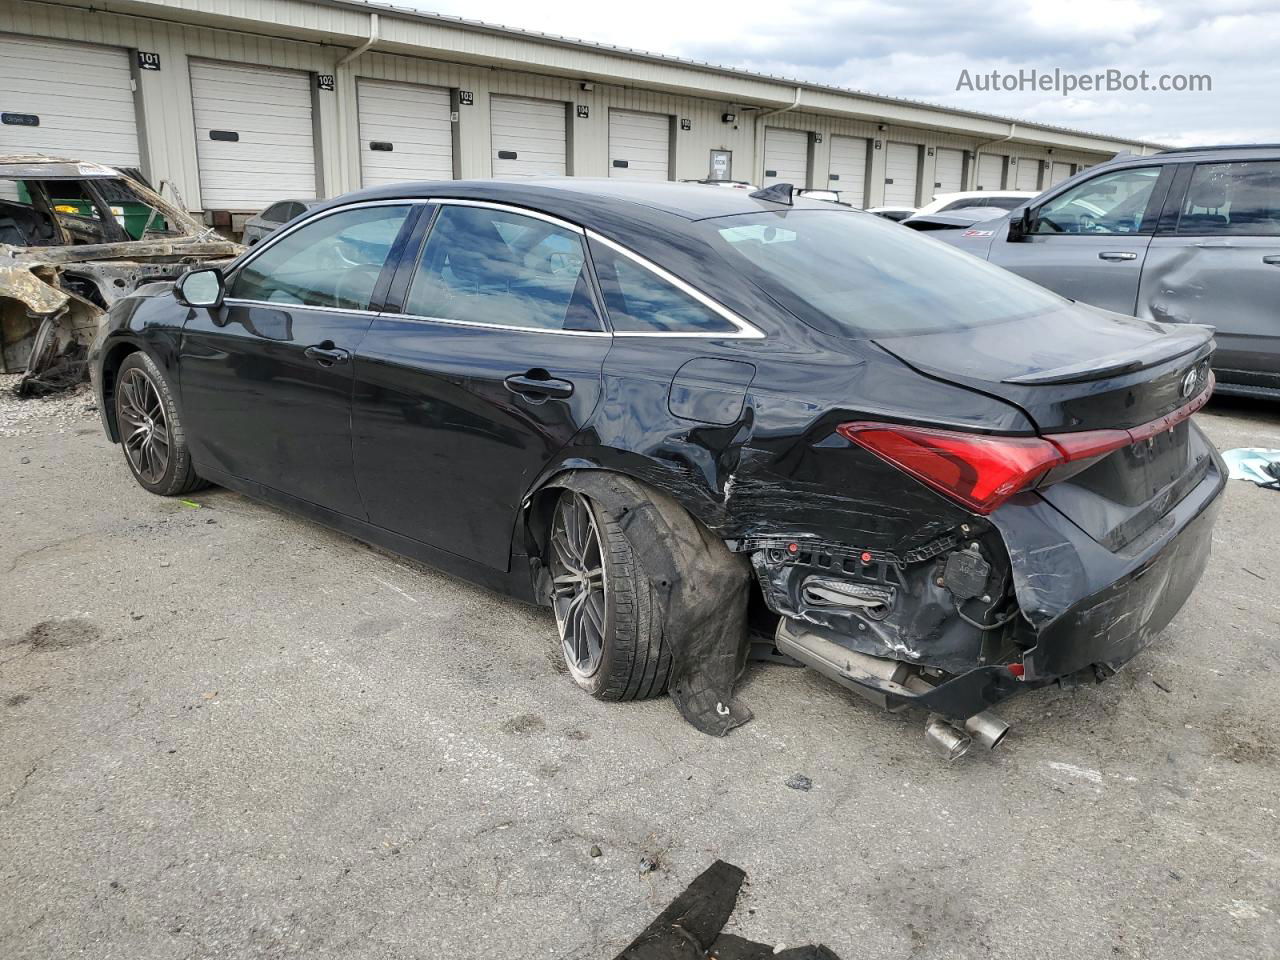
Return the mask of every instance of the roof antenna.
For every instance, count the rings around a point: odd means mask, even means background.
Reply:
[[[788,205],[793,205],[793,185],[789,183],[777,183],[754,192],[748,196],[755,199]]]

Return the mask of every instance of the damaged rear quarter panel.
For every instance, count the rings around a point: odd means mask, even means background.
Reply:
[[[603,366],[603,398],[593,418],[543,476],[548,477],[566,468],[602,468],[627,475],[671,496],[732,548],[750,554],[767,603],[774,611],[833,629],[848,638],[850,648],[961,671],[977,664],[982,644],[980,632],[957,619],[951,594],[935,582],[942,553],[956,546],[957,530],[979,525],[970,513],[835,433],[837,424],[863,418],[937,423],[940,410],[954,426],[1016,432],[1031,430],[1021,412],[957,386],[926,380],[872,343],[831,338],[794,321],[781,323],[765,340],[616,338]],[[776,544],[803,543],[806,556],[873,553],[871,568],[825,571],[828,576],[887,585],[901,601],[890,616],[872,623],[806,605],[799,598],[803,578],[824,571],[776,557]],[[691,367],[705,373],[716,403],[692,403],[677,372]],[[988,526],[993,584],[1008,574],[998,539]],[[747,387],[729,368],[748,364],[755,372]],[[994,588],[986,612],[1005,600]],[[740,403],[731,396],[735,382],[746,394]],[[725,423],[725,410],[737,417]]]

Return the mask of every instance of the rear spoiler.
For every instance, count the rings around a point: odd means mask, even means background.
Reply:
[[[1048,385],[1086,382],[1134,372],[1153,367],[1200,350],[1212,342],[1214,328],[1206,325],[1191,324],[1179,327],[1179,332],[1125,352],[1043,371],[1039,371],[1005,379],[1004,383],[1022,385]]]

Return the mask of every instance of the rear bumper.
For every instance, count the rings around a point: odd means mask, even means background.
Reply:
[[[1008,548],[1017,596],[1024,615],[1022,642],[1027,648],[1022,660],[1023,675],[1019,677],[1005,665],[988,665],[959,673],[925,693],[910,692],[897,683],[845,673],[841,682],[852,682],[891,709],[917,705],[959,723],[1021,691],[1076,677],[1100,681],[1113,673],[1151,643],[1180,610],[1201,577],[1211,554],[1212,533],[1226,480],[1226,470],[1216,452],[1202,480],[1150,530],[1117,552],[1097,543],[1040,497],[1028,493],[991,515]],[[826,637],[839,644],[846,640],[828,632]]]

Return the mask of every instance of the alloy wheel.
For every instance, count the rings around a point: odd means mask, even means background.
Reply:
[[[588,679],[599,669],[603,653],[607,586],[600,533],[589,502],[582,494],[567,492],[559,500],[552,526],[550,567],[553,578],[553,605],[565,658],[571,672],[578,679]]]
[[[164,405],[155,382],[143,370],[132,368],[125,372],[117,386],[118,410],[125,453],[136,474],[146,483],[155,484],[163,478],[168,468],[172,441]]]

